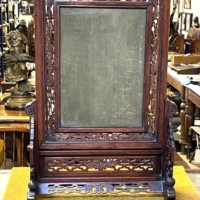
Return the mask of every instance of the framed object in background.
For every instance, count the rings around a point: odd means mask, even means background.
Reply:
[[[191,0],[184,0],[184,8],[187,9],[191,9]]]
[[[20,2],[20,11],[22,15],[32,15],[34,11],[34,6],[33,1],[29,0],[24,0]]]
[[[182,12],[184,13],[179,13],[179,17],[180,31],[188,31],[191,26],[192,28],[193,17],[193,13],[188,13]]]

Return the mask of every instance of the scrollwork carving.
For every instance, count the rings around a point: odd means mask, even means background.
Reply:
[[[115,158],[109,157],[103,157],[98,158],[89,158],[91,159],[85,158],[56,158],[50,159],[50,158],[45,161],[48,167],[48,173],[64,173],[77,172],[75,173],[82,172],[102,172],[109,173],[109,171],[116,172],[120,171],[135,172],[150,172],[155,171],[156,162],[154,157],[149,158],[145,157],[141,158],[133,157],[121,158],[113,157]]]
[[[158,66],[159,36],[158,26],[159,14],[159,6],[160,0],[135,0],[135,2],[145,2],[153,4],[152,8],[153,16],[151,30],[151,43],[150,66],[150,87],[148,109],[148,115],[147,119],[148,129],[147,133],[118,133],[116,138],[116,133],[111,133],[112,135],[111,137],[109,133],[99,133],[95,134],[87,133],[89,136],[85,134],[75,133],[56,133],[55,128],[55,74],[54,75],[55,67],[54,60],[55,56],[54,41],[54,21],[53,14],[54,0],[46,0],[45,4],[46,9],[45,28],[46,32],[45,51],[46,58],[45,59],[45,72],[46,86],[45,97],[46,107],[45,111],[46,115],[46,124],[45,137],[47,141],[58,141],[67,142],[79,140],[84,141],[94,140],[99,141],[106,140],[110,141],[111,140],[115,141],[116,139],[120,141],[134,140],[145,141],[143,140],[151,141],[155,141],[153,134],[157,133],[156,132],[156,107],[157,75]]]
[[[31,102],[27,104],[26,105],[25,110],[27,114],[27,115],[31,116],[35,114],[35,109],[33,104],[35,103]]]
[[[107,133],[103,132],[105,133],[57,133],[55,137],[55,140],[58,141],[68,141],[72,142],[83,141],[132,141],[136,140],[145,141],[155,141],[155,139],[153,135],[146,133]]]
[[[37,112],[37,103],[36,105],[37,100],[36,99],[29,103],[27,104],[25,108],[26,112],[30,117],[30,141],[29,145],[30,159],[30,177],[31,179],[28,185],[29,189],[28,193],[27,198],[29,200],[35,199],[36,183],[35,178],[35,170],[34,154],[34,150],[35,142],[34,144],[35,138],[35,118],[34,118]]]
[[[46,34],[46,42],[45,46],[46,56],[45,62],[46,60],[46,77],[45,75],[46,81],[46,114],[47,122],[46,133],[46,137],[50,140],[54,140],[55,126],[55,88],[54,84],[55,80],[54,72],[55,68],[54,63],[54,28],[53,9],[53,5],[54,1],[52,0],[46,0],[46,16],[45,20]]]
[[[155,0],[153,4],[153,15],[151,33],[151,47],[150,74],[150,86],[149,95],[150,99],[148,107],[148,132],[150,133],[154,133],[155,135],[156,129],[156,120],[155,122],[156,116],[156,110],[157,110],[156,105],[156,101],[157,81],[158,62],[159,42],[159,29],[158,25],[159,15],[159,1],[157,0]]]
[[[52,184],[46,183],[41,183],[39,187],[43,189],[43,193],[44,192],[48,194],[63,194],[67,195],[78,194],[78,195],[83,194],[92,194],[90,195],[103,194],[107,195],[112,194],[122,194],[127,193],[132,194],[144,192],[146,193],[159,191],[163,188],[160,182],[146,181],[138,181],[136,182],[124,182],[120,183],[110,182],[102,182],[94,183],[96,182],[90,183],[83,182],[81,183],[50,183]]]
[[[57,193],[58,194],[108,194],[120,194],[127,193],[131,194],[143,192],[156,191],[155,188],[160,190],[161,186],[159,183],[145,182],[140,181],[141,182],[135,182],[128,183],[130,182],[120,183],[109,183],[111,182],[103,183],[83,183],[79,184],[75,183],[67,184],[58,183],[56,184],[50,184],[44,187],[48,189],[48,193],[53,194]]]

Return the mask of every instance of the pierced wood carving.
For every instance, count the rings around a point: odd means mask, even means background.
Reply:
[[[157,85],[158,73],[157,75],[158,69],[158,62],[159,42],[159,28],[158,24],[159,18],[159,0],[155,0],[157,1],[152,1],[154,2],[153,7],[153,15],[151,32],[151,45],[150,72],[150,86],[149,95],[150,99],[148,109],[148,125],[149,127],[148,132],[151,133],[155,133],[156,129],[156,120],[155,122],[156,116],[156,109],[157,111],[156,102],[156,97]]]
[[[54,1],[52,0],[47,0],[45,1],[46,7],[46,19],[45,17],[46,41],[45,52],[47,52],[45,62],[46,60],[46,73],[45,71],[46,77],[45,75],[46,81],[46,93],[45,91],[46,97],[46,116],[47,120],[46,133],[46,138],[49,138],[49,140],[53,140],[55,135],[55,85],[54,87],[55,76],[54,69],[55,71],[54,60],[54,28],[53,9],[53,5]]]
[[[57,133],[54,138],[55,138],[55,141],[68,141],[72,142],[83,141],[132,141],[136,140],[145,141],[155,141],[155,138],[151,135],[147,133],[116,133],[112,132],[114,133]]]
[[[50,184],[45,187],[48,189],[48,193],[53,194],[108,194],[116,194],[131,193],[129,194],[144,192],[148,193],[150,191],[156,191],[156,189],[160,190],[161,186],[159,183],[154,184],[156,183],[145,182],[139,181],[141,182],[129,183],[123,183],[119,184],[115,183],[95,183],[91,184],[87,183],[75,184],[77,183],[67,184],[61,184],[63,183],[57,184]]]
[[[148,124],[147,132],[142,133],[138,132],[124,133],[75,133],[59,133],[55,131],[55,87],[54,83],[55,79],[55,66],[54,57],[55,53],[54,44],[54,23],[53,14],[54,0],[46,0],[45,4],[46,4],[45,26],[46,32],[46,57],[45,61],[46,67],[45,77],[46,81],[46,97],[45,95],[46,103],[46,116],[47,120],[46,131],[45,130],[46,135],[45,137],[47,141],[71,142],[78,141],[86,141],[86,142],[91,140],[96,141],[113,141],[117,140],[122,141],[155,141],[156,139],[155,135],[156,131],[156,103],[157,99],[156,97],[157,85],[158,73],[157,75],[158,66],[159,38],[159,29],[158,25],[159,15],[159,4],[160,0],[136,0],[136,2],[145,2],[147,3],[152,2],[152,10],[153,14],[151,30],[151,39],[150,68],[150,80],[149,84],[150,86],[148,109],[147,126]]]
[[[111,158],[112,157],[107,157],[101,158],[77,158],[76,159],[72,158],[47,158],[46,161],[48,168],[48,172],[51,173],[59,172],[60,173],[81,172],[89,172],[93,173],[103,171],[106,173],[111,171],[114,172],[122,171],[127,172],[143,172],[141,171],[151,172],[155,170],[156,160],[155,162],[155,157],[147,157],[141,158],[135,157],[119,158],[115,157]]]

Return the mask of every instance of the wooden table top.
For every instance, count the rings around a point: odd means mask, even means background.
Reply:
[[[0,132],[29,132],[30,128],[30,125],[27,123],[0,123]]]
[[[196,86],[198,90],[196,90],[190,86],[191,87],[187,87],[186,90],[186,98],[184,99],[188,100],[188,99],[194,104],[198,107],[200,108],[200,96],[199,89],[200,91],[200,86]]]
[[[10,122],[15,123],[29,123],[29,116],[24,112],[26,111],[20,111],[6,110],[4,105],[0,105],[0,123],[12,123]]]

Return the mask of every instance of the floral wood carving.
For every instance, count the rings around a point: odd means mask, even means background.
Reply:
[[[103,183],[83,183],[79,184],[75,183],[67,183],[69,184],[63,183],[56,183],[45,185],[44,189],[48,189],[48,193],[51,194],[108,194],[116,194],[131,193],[129,194],[144,192],[148,193],[150,191],[154,191],[156,192],[155,188],[159,190],[162,186],[158,183],[143,182],[141,181],[142,182],[138,182],[132,183],[134,182],[128,183],[109,183],[111,182]]]
[[[69,141],[73,142],[82,141],[124,141],[137,140],[144,141],[149,140],[147,141],[153,140],[153,137],[147,133],[107,133],[103,132],[105,133],[57,133],[55,137],[56,139],[56,141]]]
[[[55,68],[54,63],[54,28],[53,9],[53,0],[46,0],[46,19],[45,23],[46,31],[46,49],[45,47],[46,55],[46,82],[46,109],[46,117],[48,124],[47,122],[46,132],[44,133],[48,134],[45,136],[50,140],[54,140],[55,132],[55,95],[54,78],[55,80],[54,73]]]
[[[158,61],[159,43],[158,45],[159,37],[159,29],[158,25],[159,17],[159,1],[157,0],[155,2],[154,0],[153,13],[152,25],[151,34],[151,47],[150,74],[150,90],[149,94],[150,100],[148,107],[148,128],[149,128],[148,132],[151,133],[155,133],[156,121],[156,101],[157,81],[157,77],[158,65]]]
[[[148,157],[140,158],[136,157],[116,158],[109,157],[91,158],[73,158],[69,157],[71,158],[46,158],[46,163],[48,167],[47,166],[48,174],[58,173],[63,174],[75,172],[77,173],[80,172],[92,172],[90,173],[100,172],[109,173],[110,171],[115,172],[123,171],[126,172],[150,172],[155,171],[156,162],[155,157]]]
[[[159,37],[159,29],[158,25],[159,13],[159,4],[160,0],[135,0],[134,2],[145,2],[149,4],[149,2],[153,5],[152,8],[153,15],[151,33],[151,44],[150,67],[150,87],[148,109],[148,115],[147,120],[148,128],[148,132],[144,133],[56,133],[55,128],[55,79],[54,72],[55,68],[54,57],[55,54],[54,49],[54,16],[53,14],[54,0],[46,0],[45,3],[46,10],[45,27],[46,36],[45,45],[45,68],[46,90],[45,94],[46,110],[46,121],[45,140],[50,141],[68,142],[81,141],[86,141],[86,142],[91,140],[96,141],[117,141],[155,141],[156,113],[156,101],[157,81],[158,59],[159,43],[158,45]]]

